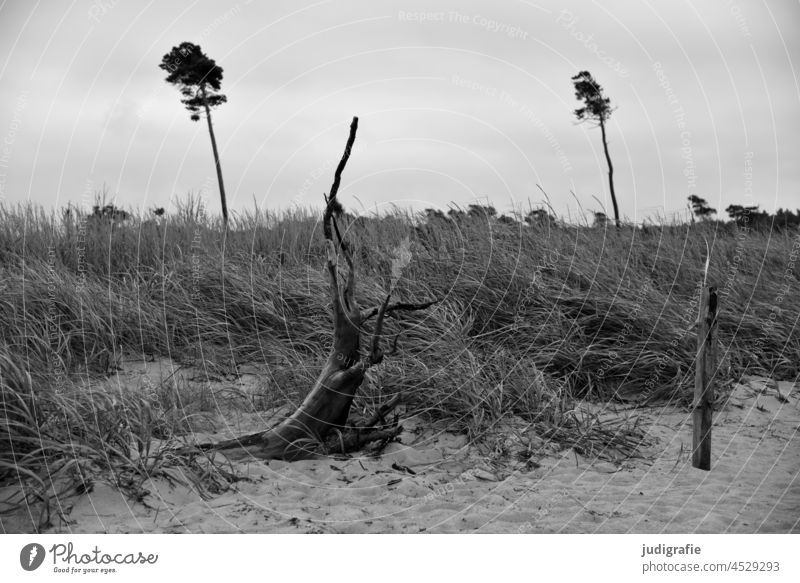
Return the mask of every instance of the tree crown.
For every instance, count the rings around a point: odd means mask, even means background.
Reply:
[[[700,218],[706,218],[713,214],[716,214],[716,209],[712,208],[705,199],[693,194],[687,197],[691,205],[694,214]]]
[[[223,69],[217,65],[214,60],[205,55],[199,45],[188,42],[184,42],[163,56],[160,68],[168,72],[167,82],[177,86],[184,97],[181,101],[192,114],[191,119],[195,121],[200,120],[200,111],[206,107],[213,108],[227,101],[226,96],[220,93],[223,74]]]
[[[613,111],[610,104],[610,99],[605,97],[601,86],[595,81],[590,72],[586,71],[582,71],[577,75],[572,78],[575,89],[575,94],[576,98],[584,103],[584,107],[574,110],[576,117],[581,121],[587,119],[596,121],[601,123],[608,119]]]

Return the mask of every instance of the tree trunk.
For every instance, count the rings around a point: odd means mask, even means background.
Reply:
[[[618,206],[614,188],[613,175],[613,167],[608,149],[604,121],[601,116],[600,123],[601,133],[605,156],[607,161],[610,193],[614,211],[616,227],[620,229],[620,220]]]
[[[368,366],[361,358],[359,354],[361,314],[355,302],[351,301],[349,310],[343,304],[344,295],[339,293],[335,265],[332,261],[329,248],[328,267],[331,278],[331,292],[333,298],[334,347],[313,387],[299,408],[276,428],[263,432],[217,444],[214,449],[232,457],[251,456],[262,459],[299,459],[315,455],[318,444],[322,442],[332,428],[343,429],[356,391],[362,383]]]
[[[206,100],[206,95],[205,86],[201,86],[201,94],[202,94],[211,141],[219,187],[223,220],[226,227],[228,223],[228,212],[227,205],[220,160],[211,118],[211,112]]]

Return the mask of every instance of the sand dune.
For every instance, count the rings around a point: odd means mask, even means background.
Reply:
[[[483,454],[462,435],[448,433],[445,426],[428,426],[413,418],[405,420],[401,443],[390,444],[380,457],[239,464],[237,469],[250,478],[205,501],[192,489],[153,479],[144,485],[150,493],[138,502],[127,499],[112,487],[98,482],[91,493],[61,501],[68,521],[50,532],[96,533],[208,532],[297,533],[465,533],[777,533],[800,532],[800,392],[790,383],[776,384],[753,378],[736,387],[730,398],[714,416],[712,472],[704,472],[690,467],[691,425],[687,412],[665,407],[618,413],[642,416],[652,443],[643,450],[644,457],[619,464],[583,458],[572,451],[554,452],[545,445],[534,469]]]

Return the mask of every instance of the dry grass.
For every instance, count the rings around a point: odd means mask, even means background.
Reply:
[[[746,371],[796,379],[800,354],[798,279],[790,267],[799,245],[798,232],[747,232],[719,223],[602,229],[571,225],[506,223],[477,214],[454,221],[438,218],[427,220],[397,212],[389,217],[345,222],[359,270],[360,305],[378,305],[390,281],[392,249],[409,236],[414,257],[396,288],[395,299],[417,301],[437,295],[442,301],[426,312],[402,315],[386,322],[390,342],[399,334],[398,353],[370,373],[355,406],[367,410],[401,392],[409,411],[448,419],[455,430],[467,430],[477,439],[505,416],[521,417],[555,440],[594,451],[604,444],[628,450],[633,428],[608,429],[570,414],[576,399],[688,402],[691,393],[698,295],[708,242],[712,256],[707,280],[721,287],[721,379],[732,380]],[[73,207],[68,215],[30,206],[0,206],[0,360],[3,416],[0,427],[0,478],[25,484],[41,498],[69,474],[72,489],[98,470],[141,477],[178,464],[162,446],[154,452],[151,438],[167,438],[183,426],[180,413],[144,392],[112,395],[81,387],[91,378],[108,373],[124,354],[140,358],[159,354],[233,373],[245,361],[266,366],[273,406],[300,402],[318,372],[332,340],[318,212],[300,211],[278,216],[258,211],[234,219],[227,233],[190,198],[175,214],[157,218],[135,216],[122,223],[89,217]]]

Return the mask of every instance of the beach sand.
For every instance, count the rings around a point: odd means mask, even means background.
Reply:
[[[529,465],[498,457],[468,443],[466,436],[447,432],[447,425],[423,423],[418,417],[400,421],[404,428],[399,443],[391,443],[379,457],[360,455],[289,463],[282,461],[235,463],[234,468],[249,479],[234,483],[226,492],[203,499],[194,489],[160,479],[144,482],[146,494],[139,502],[129,499],[110,485],[98,481],[91,492],[59,501],[65,521],[54,515],[52,532],[67,533],[511,533],[787,533],[800,531],[800,387],[750,377],[734,388],[728,400],[715,411],[712,439],[712,469],[708,472],[692,468],[690,454],[692,439],[690,413],[673,407],[650,407],[613,412],[638,418],[649,439],[638,457],[618,463],[588,459],[571,450],[559,451],[556,445],[543,443]],[[4,517],[6,532],[24,531],[28,516]]]

